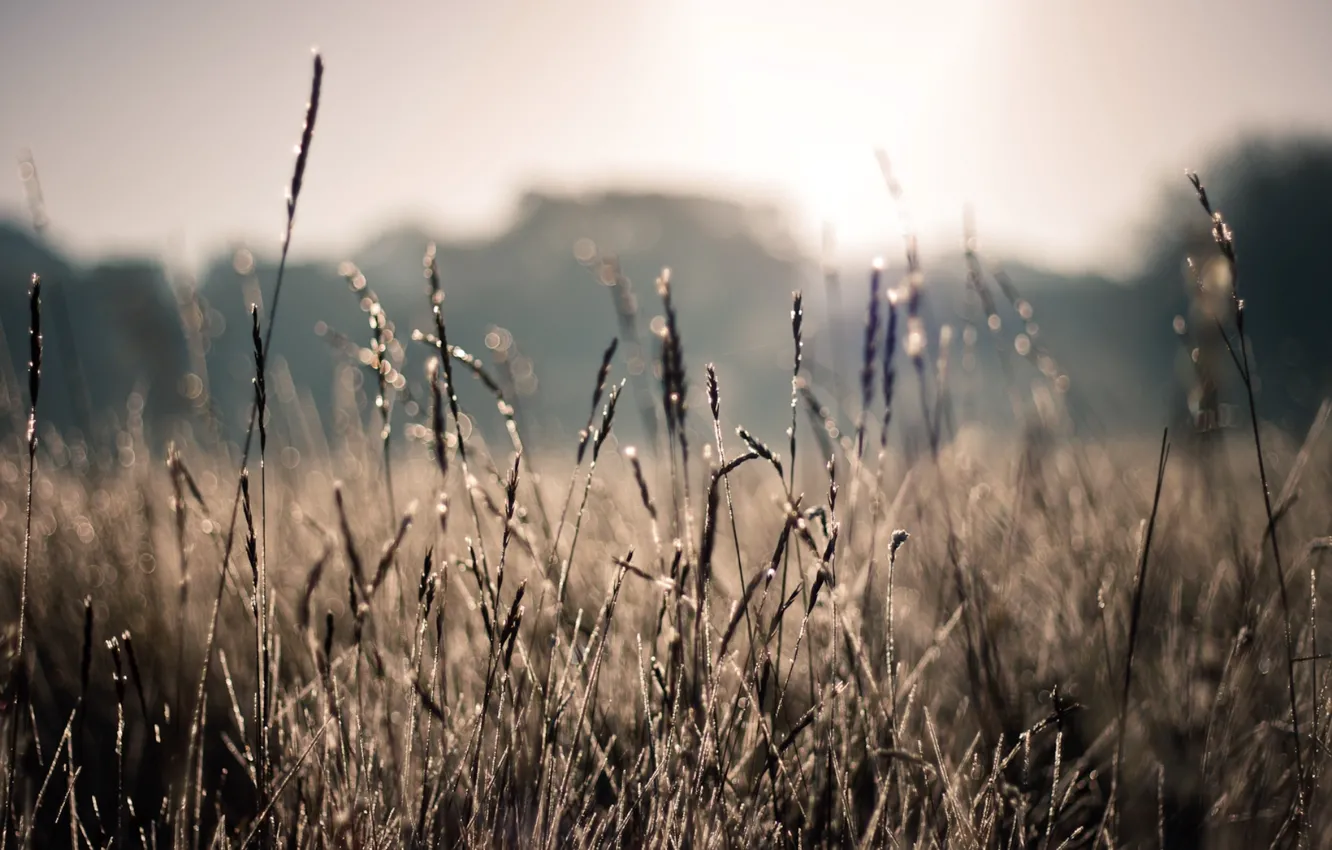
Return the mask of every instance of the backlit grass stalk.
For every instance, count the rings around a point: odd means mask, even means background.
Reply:
[[[47,791],[61,762],[62,750],[69,752],[68,748],[72,738],[72,733],[76,718],[76,711],[71,713],[55,746],[45,775],[32,805],[31,812],[22,837],[19,846],[32,846],[32,835]],[[77,833],[75,833],[71,847],[77,847]],[[73,799],[71,793],[67,799]]]
[[[814,581],[807,594],[803,593],[805,586],[802,580],[802,596],[804,596],[804,613],[801,620],[789,665],[785,682],[782,686],[773,713],[774,717],[779,716],[786,697],[802,642],[808,631],[808,625],[818,599],[820,591],[825,584],[832,588],[835,583],[831,567],[837,544],[838,528],[834,526],[818,565]],[[811,650],[806,654],[810,667],[811,702],[817,701],[814,693],[815,681]]]
[[[1226,261],[1230,274],[1232,303],[1234,307],[1234,319],[1239,339],[1238,359],[1222,326],[1221,336],[1239,372],[1245,390],[1267,522],[1265,532],[1272,546],[1275,576],[1282,612],[1288,689],[1296,764],[1299,818],[1303,819],[1306,800],[1304,785],[1306,776],[1302,749],[1295,677],[1295,645],[1292,630],[1291,609],[1277,531],[1277,518],[1274,514],[1256,407],[1254,387],[1248,353],[1248,343],[1245,333],[1245,303],[1238,295],[1238,271],[1233,232],[1220,211],[1214,211],[1202,182],[1196,173],[1190,171],[1185,173],[1195,191],[1200,204],[1211,220],[1213,238]]]
[[[790,454],[787,488],[788,493],[794,493],[797,462],[797,412],[803,351],[803,299],[801,291],[794,291],[792,295],[792,307],[790,315],[793,346],[793,364],[790,405],[791,415],[788,442]],[[801,574],[801,589],[808,606],[811,600],[805,596],[805,584],[803,574],[803,556],[797,547],[796,554],[797,566]],[[813,689],[815,679],[812,654],[807,654],[810,687]],[[785,593],[790,554],[788,549],[787,559],[783,567],[782,592]],[[778,657],[781,657],[782,638],[779,632],[778,641]],[[804,632],[803,622],[800,630]],[[788,671],[788,683],[790,675]]]
[[[710,591],[712,572],[712,562],[717,530],[721,484],[735,469],[758,456],[751,453],[745,453],[729,463],[717,468],[712,472],[706,496],[704,522],[700,540],[697,568],[695,572],[695,597],[696,613],[694,635],[694,662],[696,674],[701,672],[710,661],[705,626],[709,621],[708,595]],[[701,677],[695,675],[696,686],[700,683]],[[704,678],[711,683],[713,677],[709,674]],[[677,594],[684,591],[677,587]]]
[[[41,278],[34,274],[29,287],[29,356],[28,373],[29,411],[27,420],[26,439],[28,465],[26,483],[24,547],[20,585],[19,616],[15,656],[16,675],[18,679],[18,699],[13,711],[8,752],[5,803],[3,812],[4,822],[0,827],[0,847],[7,846],[12,825],[16,827],[15,788],[18,765],[20,727],[27,700],[25,645],[27,621],[28,587],[31,559],[33,496],[37,442],[37,405],[40,391],[43,344],[41,325]]]
[[[404,381],[390,358],[390,344],[394,342],[394,326],[389,320],[378,296],[369,286],[364,274],[354,264],[344,263],[341,270],[353,293],[360,296],[362,310],[367,313],[371,332],[368,367],[374,372],[376,391],[374,404],[380,420],[380,441],[387,502],[390,516],[397,516],[393,484],[390,448],[393,399],[392,391]]]
[[[706,368],[706,381],[707,393],[719,463],[724,469],[727,465],[727,461],[720,416],[720,393],[715,364],[709,363]],[[734,502],[729,473],[723,476],[723,482],[728,516],[734,547],[737,572],[741,587],[749,589],[749,582],[745,576],[737,522],[735,517]],[[743,612],[748,636],[751,646],[754,638],[754,629],[746,597],[740,608]]]
[[[203,729],[206,723],[204,708],[205,692],[216,636],[218,618],[234,541],[236,523],[242,495],[241,484],[238,480],[231,511],[218,582],[189,730],[185,765],[195,765],[197,770],[194,785],[191,817],[187,819],[186,814],[191,800],[189,782],[184,782],[177,810],[177,841],[183,843],[185,839],[184,831],[193,827],[196,845],[199,837],[199,821],[203,799],[202,777],[203,763],[201,750]],[[311,90],[286,203],[286,224],[269,316],[269,324],[263,339],[262,351],[266,358],[271,345],[294,225],[295,216],[317,120],[324,68],[322,58],[316,53],[314,57]],[[249,421],[240,457],[240,467],[246,468],[258,418],[257,406],[251,405]]]
[[[112,655],[116,710],[115,752],[116,766],[115,829],[110,846],[121,846],[124,827],[124,818],[126,801],[125,786],[125,681],[126,677],[123,665],[119,638],[111,638],[106,645]]]
[[[896,565],[898,552],[911,535],[904,529],[895,529],[892,534],[890,542],[886,598],[887,641],[886,650],[886,662],[889,681],[889,717],[895,739],[897,692],[896,625],[895,621],[894,592],[896,576]]]
[[[740,425],[735,431],[753,454],[766,461],[774,469],[779,485],[783,488],[787,513],[792,514],[792,521],[798,523],[802,520],[800,512],[800,498],[794,494],[787,484],[786,473],[780,457],[765,444]],[[800,581],[800,588],[788,596],[786,591],[787,575],[789,568],[790,552],[788,547],[782,555],[782,579],[779,598],[781,605],[774,616],[765,638],[761,643],[765,644],[775,636],[777,640],[777,656],[780,660],[782,652],[782,634],[778,630],[784,613],[793,602],[796,596],[804,596],[807,590],[802,574]],[[801,556],[797,555],[798,568],[803,569]],[[818,555],[817,547],[813,547],[816,558]]]
[[[257,759],[256,772],[260,811],[265,807],[269,772],[269,737],[268,720],[270,713],[271,663],[270,620],[266,566],[267,539],[266,482],[267,405],[266,360],[262,341],[258,306],[251,306],[252,345],[255,371],[254,383],[254,401],[259,439],[260,490],[259,513],[260,534],[257,552],[248,494],[244,494],[247,526],[247,549],[253,569],[255,618],[257,646],[256,713],[254,720]]]
[[[578,511],[575,518],[572,537],[568,555],[563,559],[557,587],[557,610],[562,610],[565,600],[568,576],[572,567],[574,557],[602,445],[609,436],[613,423],[619,397],[625,384],[623,379],[619,384],[612,388],[607,397],[599,428],[594,432],[591,457]]]
[[[436,246],[432,243],[427,248],[423,261],[425,278],[429,281],[432,315],[436,332],[434,343],[441,361],[450,412],[454,420],[456,444],[463,478],[463,485],[477,535],[477,546],[485,563],[482,525],[473,490],[474,484],[470,471],[452,365],[453,351],[447,340],[447,332],[442,310],[444,295],[438,268]]]
[[[443,356],[436,356],[427,362],[426,375],[431,391],[431,404],[430,408],[431,424],[431,438],[432,454],[440,474],[441,488],[447,479],[448,465],[447,437],[445,419],[443,394],[440,386]]]
[[[658,520],[658,512],[655,502],[652,498],[637,450],[634,446],[626,446],[622,453],[626,461],[630,464],[639,493],[641,503],[649,517],[652,537],[659,566],[662,559],[661,544]]]
[[[1112,767],[1111,798],[1106,811],[1113,809],[1122,767],[1123,751],[1127,728],[1127,720],[1132,670],[1141,618],[1147,568],[1170,447],[1167,428],[1163,433],[1152,507],[1147,523],[1136,575],[1130,618],[1127,650],[1118,716],[1118,732],[1115,759]]]
[[[84,598],[83,640],[80,667],[80,685],[78,705],[78,722],[74,732],[74,740],[82,749],[85,723],[87,698],[92,663],[94,628],[94,612],[91,595]]]
[[[794,491],[797,460],[797,418],[803,349],[803,340],[802,331],[804,314],[802,293],[796,290],[792,295],[791,324],[793,343],[793,366],[791,382],[790,410],[791,416],[788,434],[790,455],[790,461],[788,489]]]
[[[29,352],[28,375],[29,411],[27,420],[26,441],[28,460],[26,488],[24,550],[20,589],[17,655],[21,664],[24,657],[27,619],[28,587],[31,558],[33,497],[36,455],[38,443],[37,430],[37,408],[41,385],[41,373],[43,349],[41,294],[41,277],[33,275],[29,289]]]
[[[187,554],[186,536],[187,514],[184,493],[185,477],[178,450],[173,442],[167,446],[167,467],[172,489],[171,505],[180,576],[177,594],[177,679],[173,710],[178,717],[182,713],[186,685],[185,670],[186,623],[189,592],[189,568]]]
[[[120,635],[121,646],[127,660],[130,673],[130,679],[134,686],[142,717],[147,727],[153,726],[140,667],[132,639],[131,632],[127,630]]]
[[[881,283],[884,265],[882,259],[876,259],[872,265],[869,283],[869,296],[864,337],[860,378],[861,400],[861,409],[857,418],[856,433],[856,460],[859,464],[863,458],[867,424],[874,397],[874,373],[880,321]]]
[[[422,584],[419,598],[421,606],[418,652],[414,689],[421,702],[428,700],[434,702],[438,679],[439,661],[443,645],[442,623],[445,594],[438,594],[447,577],[448,561],[442,561],[438,570],[432,570],[432,553],[428,550],[423,567]],[[434,714],[428,711],[422,719],[422,732],[424,761],[418,787],[416,804],[417,822],[415,835],[418,842],[424,841],[426,833],[425,822],[429,782],[434,756],[432,741]],[[435,618],[437,632],[427,684],[423,686],[421,680],[426,652],[426,630],[438,595],[440,599],[440,609]],[[404,788],[411,768],[411,751],[408,750],[404,766]],[[412,716],[417,716],[419,712],[418,700],[414,700]],[[414,740],[416,736],[408,734],[408,742]]]
[[[267,686],[265,679],[266,639],[264,624],[263,593],[263,577],[250,488],[248,470],[243,470],[241,479],[242,489],[242,506],[245,529],[244,546],[254,590],[251,600],[251,612],[254,622],[254,640],[256,671],[252,723],[255,739],[255,783],[257,799],[256,811],[265,807],[265,779],[267,767],[267,738],[264,720],[265,697]]]
[[[862,612],[869,612],[874,577],[877,569],[879,512],[882,508],[883,480],[890,426],[892,421],[896,376],[894,357],[897,346],[898,326],[898,291],[892,288],[888,293],[888,313],[885,343],[882,354],[881,380],[884,403],[875,476],[875,487],[872,504],[870,548],[870,558],[865,581],[861,608]],[[853,480],[853,491],[857,484]]]
[[[665,322],[661,334],[660,356],[661,362],[663,401],[667,430],[668,454],[671,459],[672,490],[680,490],[684,509],[675,518],[676,535],[690,548],[689,531],[691,527],[688,435],[686,430],[687,406],[687,380],[677,316],[672,296],[670,268],[663,268],[655,286],[663,304]],[[677,476],[675,448],[678,444],[681,467]]]
[[[558,547],[567,519],[579,471],[585,456],[586,450],[595,435],[594,422],[611,368],[614,355],[618,347],[618,338],[613,338],[605,350],[597,374],[587,424],[579,431],[574,470],[571,473],[560,515],[551,544],[551,550],[546,563],[547,574],[554,574],[559,561]]]
[[[851,473],[850,514],[853,519],[856,515],[864,485],[862,481],[863,460],[866,431],[874,396],[874,369],[879,336],[882,275],[884,264],[882,258],[875,258],[871,265],[860,373],[860,407],[856,417],[855,454],[850,463]],[[853,538],[850,532],[854,529],[854,524],[848,529],[847,546],[851,545]]]

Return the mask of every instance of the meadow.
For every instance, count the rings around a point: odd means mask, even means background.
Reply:
[[[40,280],[31,283],[27,416],[4,437],[0,492],[3,847],[791,846],[954,847],[1322,846],[1330,825],[1327,750],[1332,705],[1319,647],[1332,486],[1323,408],[1298,436],[1264,425],[1243,317],[1264,307],[1257,287],[1249,303],[1236,234],[1193,178],[1215,240],[1205,262],[1225,270],[1225,292],[1199,291],[1198,386],[1235,392],[1228,422],[1205,391],[1194,420],[1155,439],[1080,436],[1066,408],[1060,374],[1010,392],[1026,426],[1015,436],[952,415],[950,333],[923,322],[925,269],[909,236],[899,277],[871,268],[854,409],[824,405],[805,356],[805,300],[763,307],[789,345],[789,420],[740,423],[727,410],[727,389],[747,376],[693,360],[674,305],[691,294],[664,270],[654,286],[661,319],[641,382],[626,366],[624,331],[650,309],[630,302],[587,357],[587,422],[562,452],[529,450],[504,377],[450,340],[447,283],[424,244],[420,289],[433,308],[429,327],[397,327],[354,265],[343,270],[369,321],[331,438],[272,425],[301,418],[267,363],[307,159],[314,141],[323,66],[318,61],[287,205],[287,241],[266,310],[252,312],[254,391],[241,444],[152,443],[134,396],[111,446],[66,437],[42,423],[44,327]],[[972,256],[970,284],[989,317],[1004,298],[1021,314],[1034,308]],[[460,383],[479,383],[503,426],[487,432],[457,400]],[[617,427],[642,414],[655,438],[621,441]],[[408,411],[403,387],[425,375],[429,394]],[[588,263],[613,286],[618,270],[609,258]],[[1012,329],[979,329],[1012,349]]]

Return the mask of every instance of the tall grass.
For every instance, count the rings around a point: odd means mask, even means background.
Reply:
[[[1220,211],[1213,209],[1204,186],[1196,173],[1189,171],[1185,173],[1196,192],[1200,205],[1210,218],[1213,239],[1226,262],[1230,275],[1229,290],[1233,321],[1239,345],[1232,345],[1225,326],[1225,317],[1215,316],[1224,343],[1236,368],[1245,391],[1267,524],[1264,534],[1265,542],[1271,545],[1275,576],[1281,608],[1291,723],[1293,732],[1292,744],[1296,761],[1298,798],[1294,806],[1296,817],[1302,819],[1305,805],[1304,794],[1305,771],[1296,685],[1295,659],[1296,655],[1291,619],[1292,615],[1277,531],[1277,518],[1273,510],[1255,396],[1255,380],[1250,363],[1249,345],[1245,332],[1245,301],[1239,297],[1238,265],[1233,232]]]
[[[908,227],[904,277],[893,287],[873,268],[854,410],[818,403],[806,301],[792,293],[790,420],[727,423],[719,365],[706,365],[706,414],[694,414],[676,302],[704,291],[663,272],[656,285],[665,313],[651,393],[636,391],[649,451],[621,444],[615,415],[627,384],[617,364],[640,350],[628,279],[612,260],[599,269],[617,294],[618,337],[587,355],[594,386],[587,422],[569,448],[538,459],[570,470],[555,524],[547,523],[542,491],[512,403],[482,363],[449,339],[442,272],[430,247],[423,262],[432,327],[413,330],[420,364],[353,266],[351,288],[368,303],[377,399],[345,437],[347,450],[285,469],[266,460],[287,438],[267,424],[269,355],[285,260],[318,109],[323,65],[318,59],[287,208],[287,230],[270,312],[251,314],[255,388],[240,460],[188,439],[95,482],[36,440],[41,358],[39,287],[32,289],[29,429],[14,445],[27,475],[0,476],[0,499],[25,506],[3,525],[6,630],[0,643],[5,847],[732,846],[1071,847],[1325,845],[1329,683],[1317,641],[1332,464],[1318,440],[1328,408],[1299,447],[1260,425],[1239,302],[1233,358],[1251,403],[1251,439],[1204,454],[1188,431],[1162,444],[1071,439],[1057,382],[1040,380],[1022,439],[948,423],[948,333],[931,363],[920,262]],[[389,446],[392,400],[409,370],[428,379],[430,404],[411,424],[417,439]],[[456,380],[469,372],[496,401],[508,440],[492,444],[459,401]],[[967,224],[968,281],[995,336],[993,282],[1018,307],[1013,282],[987,275]],[[907,356],[920,384],[921,416],[904,415],[896,397],[898,357]],[[815,416],[816,451],[797,451],[801,401]],[[1271,546],[1275,588],[1245,581]],[[1234,237],[1216,216],[1217,242],[1235,277]],[[1227,477],[1223,459],[1256,450],[1260,463]],[[1267,480],[1283,465],[1287,482],[1273,502]],[[258,432],[258,488],[251,477],[250,443]],[[782,305],[754,304],[781,329]],[[420,501],[436,506],[433,522],[414,522]],[[218,582],[213,595],[190,592],[200,577]],[[785,428],[785,456],[763,440]],[[245,566],[231,562],[239,523]],[[1287,575],[1307,568],[1310,582],[1288,587]],[[864,451],[878,424],[878,452]]]
[[[28,675],[24,665],[30,570],[32,550],[33,486],[35,477],[38,442],[37,431],[37,407],[41,384],[43,341],[41,326],[41,278],[34,274],[29,289],[29,351],[28,376],[29,409],[26,432],[27,467],[23,542],[17,624],[11,687],[14,691],[14,703],[10,724],[3,814],[4,822],[0,827],[0,847],[8,846],[12,831],[16,831],[15,779],[24,709],[28,708]]]

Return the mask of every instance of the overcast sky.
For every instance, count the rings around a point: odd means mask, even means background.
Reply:
[[[410,219],[447,234],[500,227],[525,188],[683,187],[788,201],[800,236],[816,247],[823,220],[834,220],[844,241],[896,245],[897,225],[872,153],[877,145],[892,154],[919,228],[939,241],[959,239],[963,204],[972,201],[986,245],[1063,265],[1113,263],[1122,228],[1142,222],[1159,187],[1243,130],[1332,129],[1332,3],[1325,0],[660,0],[388,0],[300,4],[273,0],[8,0],[0,13],[0,153],[14,161],[23,147],[35,154],[55,235],[78,254],[137,251],[200,257],[237,238],[275,246],[284,215],[283,199],[309,83],[311,47],[318,46],[327,61],[324,102],[298,220],[297,250],[348,253],[378,230]],[[14,178],[0,181],[0,216],[23,216],[23,190]]]

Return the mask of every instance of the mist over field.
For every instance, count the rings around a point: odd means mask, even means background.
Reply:
[[[885,258],[885,290],[906,277],[899,239],[886,233],[873,254],[863,247],[820,258],[798,244],[782,209],[701,195],[611,190],[576,195],[526,194],[512,222],[493,238],[461,241],[408,224],[373,236],[342,253],[291,264],[273,356],[283,402],[310,415],[304,426],[333,436],[340,386],[364,400],[366,390],[358,359],[368,341],[365,311],[339,267],[350,261],[364,274],[396,328],[410,410],[397,427],[424,416],[426,347],[410,337],[431,323],[420,257],[436,242],[454,343],[476,354],[502,377],[537,447],[558,447],[582,426],[586,373],[619,327],[614,287],[602,283],[599,263],[614,257],[639,308],[631,323],[639,348],[631,376],[650,374],[661,322],[652,282],[670,267],[682,325],[700,362],[718,361],[725,376],[740,380],[731,400],[740,421],[761,421],[783,413],[785,298],[800,288],[807,298],[807,384],[827,408],[851,410],[857,402],[856,368],[873,256]],[[1151,433],[1164,422],[1186,421],[1193,376],[1190,336],[1174,329],[1176,316],[1192,322],[1188,257],[1213,263],[1208,225],[1196,215],[1183,178],[1159,188],[1159,202],[1114,238],[1128,262],[1128,272],[1067,274],[1018,257],[989,254],[980,228],[977,257],[1000,319],[993,332],[962,253],[963,228],[942,245],[923,244],[927,333],[933,342],[950,325],[957,423],[982,423],[1005,432],[1021,428],[1012,395],[1029,405],[1032,382],[1066,377],[1064,399],[1077,431],[1092,436]],[[67,313],[71,338],[53,346],[45,371],[56,387],[44,406],[46,424],[111,432],[132,393],[141,399],[158,446],[180,431],[236,439],[252,387],[249,312],[276,275],[275,255],[243,244],[206,262],[196,274],[149,256],[76,263],[19,221],[0,225],[0,275],[20,284],[33,272],[43,275],[52,309]],[[1332,353],[1321,317],[1330,297],[1324,236],[1332,227],[1332,141],[1274,137],[1236,143],[1210,163],[1215,194],[1238,231],[1246,289],[1255,293],[1249,327],[1265,416],[1295,433],[1306,427],[1332,377]],[[14,283],[0,293],[0,311],[10,359],[5,398],[12,416],[21,412],[14,381],[24,365],[27,305],[23,286]],[[1006,277],[1033,314],[1026,321],[991,278],[995,271]],[[472,409],[485,410],[481,386],[467,380],[459,388]],[[479,412],[484,428],[499,427],[501,417]],[[689,403],[703,407],[702,386],[693,386]]]

